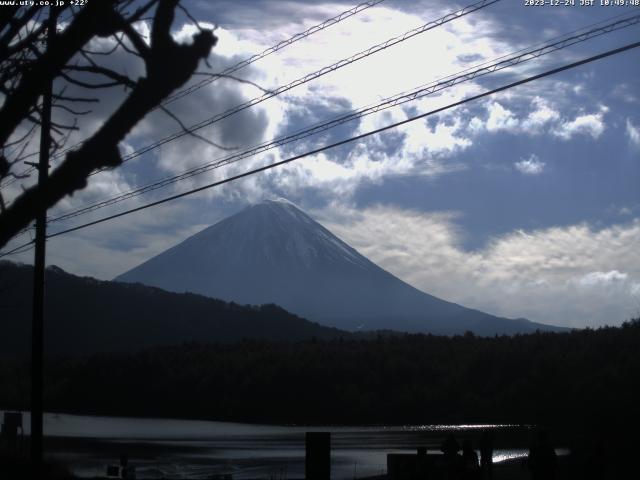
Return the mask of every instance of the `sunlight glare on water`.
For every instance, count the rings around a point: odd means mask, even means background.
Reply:
[[[266,425],[196,420],[90,416],[46,413],[44,417],[44,433],[49,438],[47,455],[69,466],[76,475],[83,477],[103,476],[108,464],[117,464],[120,454],[127,453],[131,462],[136,468],[138,478],[209,478],[213,475],[230,474],[237,480],[272,477],[304,478],[305,431],[331,431],[331,474],[334,479],[359,478],[386,473],[387,453],[415,454],[417,447],[426,447],[430,455],[441,455],[439,448],[446,433],[451,432],[460,437],[471,437],[476,443],[481,431],[492,429],[499,435],[506,434],[526,439],[532,427],[511,425],[412,425],[390,426],[326,426]],[[493,458],[495,463],[526,458],[528,451],[523,448],[495,449]],[[24,414],[25,433],[29,433],[29,413]]]

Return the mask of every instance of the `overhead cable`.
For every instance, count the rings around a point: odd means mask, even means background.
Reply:
[[[49,223],[64,221],[150,192],[238,161],[328,130],[348,122],[419,99],[451,87],[540,57],[619,29],[640,23],[640,15],[635,15],[570,37],[535,48],[527,49],[516,55],[507,56],[494,63],[485,63],[478,68],[466,69],[463,74],[455,74],[403,93],[394,96],[374,105],[365,107],[328,121],[273,140],[204,164],[174,176],[163,179],[116,196],[49,219]]]
[[[125,211],[70,228],[47,235],[47,238],[53,238],[112,220],[203,191],[290,163],[294,161],[374,135],[442,112],[485,97],[559,73],[639,47],[640,42],[636,42],[559,67],[526,78],[450,104],[362,134],[352,137],[267,165],[218,181]],[[0,253],[0,258],[11,254],[20,249],[31,246],[32,241],[8,251]]]
[[[266,171],[321,152],[363,139],[442,112],[485,97],[565,71],[639,47],[640,42],[635,42],[588,58],[546,71],[542,73],[484,92],[447,105],[365,133],[355,136],[267,165],[218,181],[202,186],[156,201],[112,215],[48,235],[47,238],[52,238],[102,223],[140,211],[159,205],[250,176],[261,172]]]
[[[160,105],[165,105],[194,92],[205,86],[214,82],[220,78],[230,75],[247,66],[283,49],[288,46],[300,40],[307,38],[312,35],[385,1],[386,0],[371,0],[359,4],[341,13],[292,36],[282,41],[227,68],[220,72],[213,74],[208,78],[168,96]],[[80,142],[57,152],[52,158],[58,158],[84,143]],[[3,184],[0,182],[0,188],[8,186],[19,180],[19,178],[14,177]],[[35,170],[35,167],[30,167],[19,174],[20,177],[28,174]],[[70,19],[73,15],[71,15],[62,21]]]
[[[189,127],[176,132],[141,148],[122,157],[123,164],[159,147],[197,131],[279,95],[301,85],[321,77],[369,56],[381,51],[454,20],[487,7],[502,0],[481,0],[426,24],[408,31],[401,35],[392,38],[316,71],[308,74],[293,81],[229,109],[215,115]],[[94,171],[91,176],[110,169],[105,168]]]

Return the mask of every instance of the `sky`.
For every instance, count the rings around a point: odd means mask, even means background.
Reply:
[[[289,199],[374,262],[419,289],[438,297],[498,315],[572,327],[616,326],[640,313],[640,51],[636,49],[484,98],[220,187],[48,241],[48,261],[70,272],[109,280],[250,204],[275,196]],[[519,0],[504,0],[459,18],[295,88],[197,132],[230,152],[194,137],[184,137],[141,156],[115,170],[94,175],[86,189],[63,201],[49,212],[50,218],[350,112],[495,59],[554,39],[640,13],[638,7],[558,6],[529,7]],[[253,84],[223,78],[167,106],[185,125],[192,125],[264,94],[263,89],[272,90],[472,3],[441,1],[386,0],[233,73]],[[143,204],[388,125],[541,72],[640,40],[638,24],[345,124],[331,130],[194,177],[119,204],[49,227],[53,232]],[[272,0],[207,1],[187,0],[182,3],[204,27],[214,27],[219,40],[200,72],[218,72],[356,5],[348,1]],[[180,130],[179,126],[167,115],[157,110],[140,123],[120,146],[125,154]],[[92,114],[81,119],[81,129],[70,138],[70,145],[90,134],[124,97],[121,89],[110,89]],[[111,66],[134,77],[144,75],[144,67],[121,50],[107,59]],[[177,16],[173,35],[186,43],[198,29],[187,16]],[[95,40],[91,48],[110,48],[110,39]],[[19,183],[3,191],[10,197],[19,194]],[[10,257],[28,264],[33,252]],[[24,242],[29,236],[17,238],[9,247]],[[148,25],[138,24],[139,31],[148,33]]]

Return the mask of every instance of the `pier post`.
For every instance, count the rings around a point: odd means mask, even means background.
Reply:
[[[305,466],[305,476],[306,480],[330,480],[330,459],[331,441],[329,432],[306,432],[305,447],[306,447]]]

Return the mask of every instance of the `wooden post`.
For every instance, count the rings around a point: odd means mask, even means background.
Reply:
[[[46,81],[42,97],[42,110],[40,130],[40,147],[38,167],[38,187],[42,197],[39,211],[36,217],[36,228],[33,289],[31,373],[31,420],[30,453],[34,477],[40,479],[43,472],[43,383],[44,317],[45,260],[46,254],[46,208],[43,194],[47,183],[49,164],[49,152],[51,144],[51,119],[53,78],[49,77]],[[54,7],[50,7],[49,11],[47,39],[47,49],[50,49],[56,33],[57,23],[56,19],[57,13]]]

